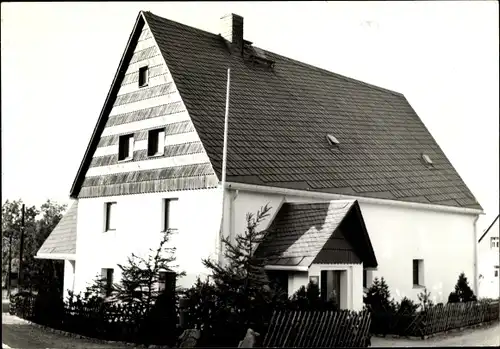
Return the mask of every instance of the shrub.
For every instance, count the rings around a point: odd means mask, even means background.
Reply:
[[[332,295],[326,300],[322,299],[320,294],[320,290],[318,284],[309,282],[307,286],[302,286],[285,302],[286,308],[296,310],[338,310],[338,305],[336,302],[336,298]]]
[[[375,278],[371,286],[368,290],[364,298],[364,302],[369,310],[372,312],[395,312],[395,305],[394,301],[390,299],[390,293],[388,285],[386,283],[383,277],[381,279]]]
[[[421,303],[421,310],[424,311],[428,310],[429,309],[434,306],[434,304],[430,297],[431,293],[430,291],[429,293],[425,287],[424,290],[422,292],[418,294],[418,298]]]
[[[418,309],[419,305],[414,302],[414,301],[406,297],[404,297],[400,302],[396,304],[396,310],[398,314],[410,315],[414,315]]]
[[[468,302],[473,301],[477,301],[477,297],[474,295],[473,291],[470,287],[467,279],[463,271],[459,276],[457,283],[455,286],[455,291],[451,292],[448,299],[448,303]]]

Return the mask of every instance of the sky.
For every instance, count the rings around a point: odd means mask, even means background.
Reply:
[[[22,198],[25,203],[39,205],[48,199],[68,204],[70,190],[139,11],[146,10],[175,21],[215,33],[220,33],[220,18],[229,12],[244,16],[244,36],[256,46],[347,76],[403,93],[482,206],[485,212],[477,224],[482,232],[499,213],[499,23],[498,1],[340,2],[313,2],[115,2],[1,3],[2,200]]]

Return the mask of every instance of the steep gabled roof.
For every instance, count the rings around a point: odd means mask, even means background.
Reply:
[[[258,247],[255,253],[256,257],[268,258],[267,265],[283,266],[296,266],[309,267],[312,263],[329,264],[350,264],[363,262],[365,267],[377,267],[377,261],[370,240],[369,235],[364,224],[359,205],[356,200],[338,200],[325,203],[302,204],[292,203],[285,203],[281,208],[276,217],[267,231],[265,239]]]
[[[204,147],[219,178],[221,173],[227,68],[231,68],[231,83],[227,163],[227,181],[306,190],[460,207],[482,208],[403,95],[299,62],[265,50],[261,50],[268,59],[276,62],[273,69],[251,64],[240,55],[230,54],[223,37],[165,19],[148,12],[142,12],[165,60]],[[78,195],[79,185],[88,165],[84,160],[72,190],[72,196]],[[330,133],[339,141],[338,147],[331,147],[325,138]],[[433,162],[432,168],[422,160],[422,154],[427,154]]]

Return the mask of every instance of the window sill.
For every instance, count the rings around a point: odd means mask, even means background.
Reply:
[[[116,229],[109,229],[107,230],[106,230],[102,233],[109,233],[116,232]]]
[[[164,156],[164,153],[155,153],[157,154],[149,155],[147,156],[150,158],[159,157]]]
[[[148,83],[141,85],[139,85],[139,88],[148,87]]]
[[[128,157],[130,158],[126,158],[121,160],[116,161],[119,163],[123,163],[133,161],[133,157]]]
[[[413,289],[424,289],[425,287],[426,286],[420,285],[413,285]]]

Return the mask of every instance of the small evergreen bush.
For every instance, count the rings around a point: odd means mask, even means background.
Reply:
[[[390,294],[389,288],[383,277],[381,279],[375,278],[372,284],[366,293],[366,295],[364,298],[364,302],[369,310],[372,312],[385,312],[394,313],[396,309],[396,305]]]
[[[475,296],[473,291],[470,287],[467,278],[463,272],[459,276],[457,283],[455,286],[455,291],[451,292],[448,299],[448,303],[459,303],[459,302],[463,303],[473,301],[477,301],[477,297]]]
[[[400,302],[396,304],[396,310],[398,314],[405,315],[414,315],[419,307],[419,305],[417,304],[412,300],[406,297],[404,297]]]

